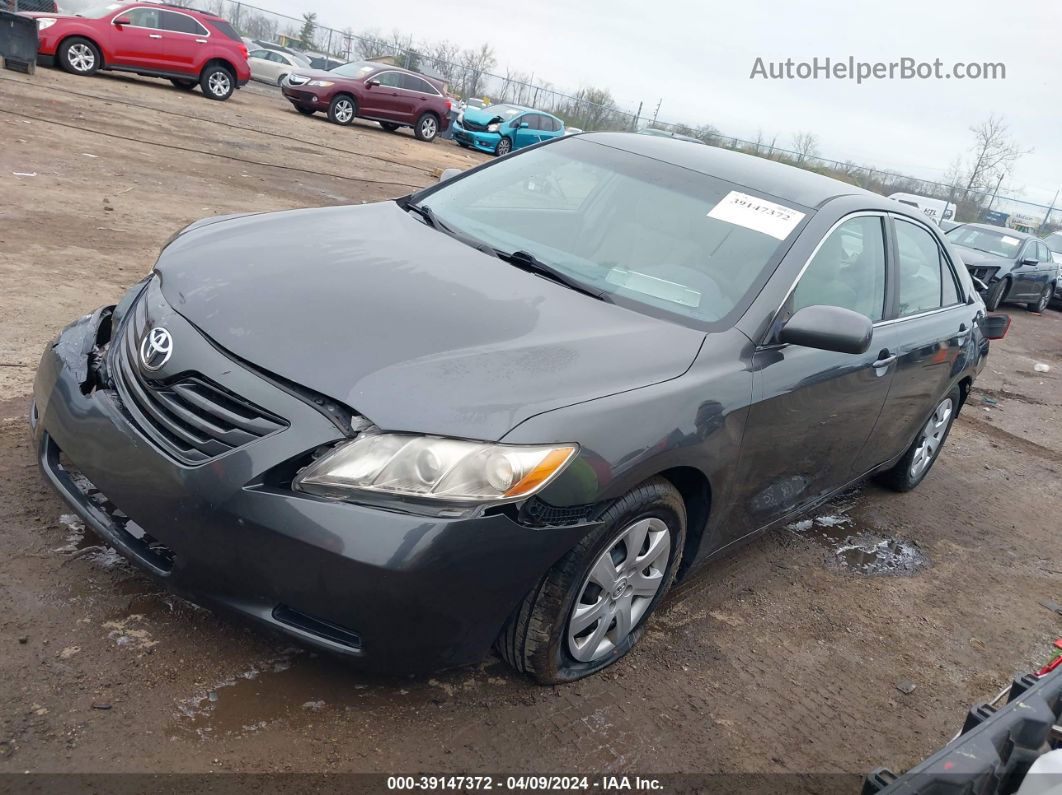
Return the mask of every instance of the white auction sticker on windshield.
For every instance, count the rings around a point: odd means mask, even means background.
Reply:
[[[757,231],[783,241],[805,216],[802,212],[750,195],[736,191],[730,191],[706,216]]]
[[[1014,245],[1020,243],[1019,239],[1011,236],[1002,236],[1002,242],[1009,245]]]

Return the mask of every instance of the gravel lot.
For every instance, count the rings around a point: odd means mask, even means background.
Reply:
[[[72,318],[115,299],[150,267],[161,243],[177,228],[205,214],[377,201],[430,183],[440,168],[470,166],[483,159],[444,141],[429,146],[367,123],[346,129],[296,115],[274,90],[252,85],[224,104],[180,93],[161,81],[111,76],[83,79],[41,69],[35,77],[0,73],[0,520],[0,772],[44,771],[715,772],[863,772],[879,764],[904,769],[951,738],[970,704],[995,694],[1013,675],[1043,663],[1062,620],[1037,602],[1062,599],[1059,518],[1062,513],[1062,313],[1034,315],[1014,306],[1011,334],[994,352],[933,473],[913,494],[896,495],[869,484],[819,513],[817,521],[770,533],[688,578],[667,600],[637,651],[602,675],[560,689],[534,686],[491,658],[478,667],[420,679],[375,679],[167,595],[86,534],[37,474],[25,413],[41,346]],[[853,533],[863,545],[894,539],[905,560],[928,561],[908,572],[868,577],[842,541]]]

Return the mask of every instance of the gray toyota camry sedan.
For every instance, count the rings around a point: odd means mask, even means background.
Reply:
[[[947,243],[920,213],[849,185],[761,158],[637,134],[603,133],[564,137],[470,170],[410,196],[376,204],[209,218],[170,238],[150,274],[120,301],[73,322],[46,348],[37,375],[31,417],[44,476],[106,542],[173,589],[376,668],[417,672],[475,662],[493,646],[510,664],[544,682],[572,681],[608,666],[630,651],[676,578],[764,528],[784,523],[869,474],[903,492],[926,478],[987,354],[993,323]]]

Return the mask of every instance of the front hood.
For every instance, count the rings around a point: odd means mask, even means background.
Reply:
[[[1005,258],[972,248],[952,243],[952,247],[956,249],[965,265],[969,268],[978,268],[987,267],[1009,269],[1013,264],[1013,260]]]
[[[223,348],[263,369],[342,402],[385,429],[494,440],[535,414],[677,377],[690,367],[705,334],[605,303],[506,264],[425,225],[392,202],[353,207],[337,207],[244,216],[195,228],[174,239],[155,265],[168,303]]]
[[[465,108],[464,115],[465,119],[484,126],[497,121],[502,121],[503,119],[494,109],[489,106],[485,108]]]

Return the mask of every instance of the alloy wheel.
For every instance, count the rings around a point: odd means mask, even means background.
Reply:
[[[930,465],[938,452],[952,415],[953,409],[951,398],[946,398],[938,406],[922,430],[919,443],[910,466],[910,473],[913,478],[919,477]]]
[[[512,145],[508,138],[503,138],[499,142],[497,146],[497,153],[499,156],[503,155],[508,154],[511,150]]]
[[[1037,304],[1037,312],[1043,313],[1046,309],[1050,301],[1052,293],[1052,288],[1049,284],[1044,290]]]
[[[231,87],[231,80],[226,72],[219,70],[211,74],[208,79],[208,85],[211,92],[216,96],[223,96],[228,93]]]
[[[421,137],[428,140],[434,138],[437,132],[437,124],[434,117],[428,116],[421,121]]]
[[[350,121],[353,117],[354,109],[350,100],[342,99],[335,104],[334,115],[337,121],[344,124]]]
[[[78,72],[84,72],[89,71],[95,66],[95,55],[90,46],[83,43],[74,43],[68,49],[68,62],[73,69]]]
[[[591,662],[601,659],[620,645],[637,625],[652,603],[663,582],[670,558],[671,534],[666,524],[658,518],[645,518],[635,522],[622,531],[596,560],[583,583],[569,617],[567,636],[569,654],[580,662]]]

